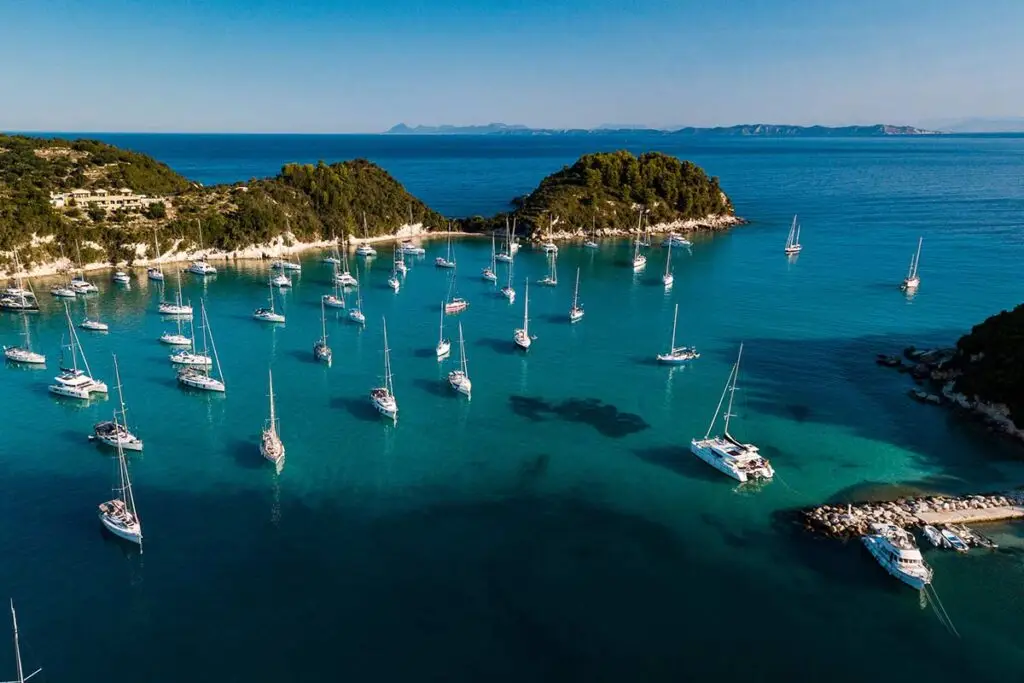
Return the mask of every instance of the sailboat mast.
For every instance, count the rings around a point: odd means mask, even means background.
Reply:
[[[676,339],[677,326],[678,314],[678,304],[679,303],[675,304],[673,324],[671,340],[670,349],[670,353],[675,351]]]
[[[460,354],[460,364],[462,372],[468,377],[468,366],[465,351],[464,339],[462,325],[460,320],[459,325]]]
[[[274,310],[273,282],[273,281],[268,277],[268,295],[270,306],[270,310],[273,314]]]
[[[12,616],[14,645],[16,658],[16,663],[17,683],[22,683],[25,681],[22,662],[20,652],[19,637],[15,610],[12,599],[10,603]]]
[[[28,317],[23,315],[23,319],[25,331],[25,346],[27,350],[31,351],[31,345],[30,332],[28,322]]]
[[[116,355],[113,356],[113,361],[115,373],[115,379],[117,386],[120,408],[120,412],[124,426],[127,428],[126,407],[124,402],[121,382],[119,374],[119,368]]]
[[[277,432],[277,427],[275,411],[272,377],[272,371],[268,369],[269,402],[270,408],[270,426],[272,431],[276,434]]]
[[[439,343],[444,340],[443,327],[445,311],[445,305],[442,300],[440,308],[441,313],[440,318],[439,339]]]
[[[671,255],[672,242],[670,238],[668,245],[668,249],[667,254],[665,275],[668,276],[670,273]]]
[[[203,316],[205,320],[206,329],[204,332],[204,345],[205,343],[206,331],[209,332],[210,341],[217,369],[218,377],[223,383],[223,374],[216,348],[214,339],[205,310],[205,306],[203,303],[202,308]]]
[[[918,274],[919,262],[920,255],[923,239],[923,237],[919,237],[919,242],[918,246],[913,263],[913,270],[912,274],[915,278]]]
[[[733,407],[735,390],[743,347],[741,342],[736,362],[731,377],[731,383],[729,393],[729,401],[726,413],[724,417],[724,432],[727,437],[729,434],[728,429]]]
[[[524,324],[523,329],[524,331],[524,335],[528,337],[528,305],[529,301],[528,288],[528,281],[527,279],[525,286],[524,318]]]
[[[576,309],[578,304],[578,294],[580,274],[580,267],[577,268],[576,279],[573,301],[573,309]]]
[[[385,384],[389,395],[393,395],[393,389],[392,378],[389,355],[389,350],[387,340],[386,319],[383,319],[384,355],[385,353]]]
[[[327,337],[326,330],[325,305],[323,299],[321,299],[321,308],[322,330],[322,336],[326,344]]]
[[[733,375],[735,371],[735,366],[733,366],[731,370],[725,386],[721,395],[712,420],[704,437],[706,439],[710,436],[722,408],[725,398],[726,393],[729,391],[732,381]],[[728,422],[728,417],[726,419]]]

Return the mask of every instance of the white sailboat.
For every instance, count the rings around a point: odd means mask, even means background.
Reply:
[[[19,311],[38,310],[38,303],[30,285],[27,289],[22,277],[22,269],[16,247],[13,251],[15,266],[13,278],[15,283],[0,291],[0,308]]]
[[[784,250],[787,255],[793,255],[797,254],[802,250],[802,246],[800,243],[800,226],[797,220],[797,215],[794,216]]]
[[[495,237],[492,232],[492,243],[490,264],[482,270],[482,279],[489,282],[497,283],[496,264],[496,248]]]
[[[154,258],[155,266],[150,266],[147,270],[147,277],[153,281],[162,282],[165,280],[165,276],[162,270],[161,255],[159,250],[158,237],[157,231],[154,228]]]
[[[517,346],[524,350],[528,350],[532,344],[533,338],[530,336],[528,326],[529,321],[528,312],[528,305],[529,301],[528,294],[528,279],[525,286],[524,314],[523,323],[523,327],[514,331],[514,341]]]
[[[757,446],[740,442],[729,433],[729,424],[732,413],[733,402],[743,346],[741,343],[736,363],[733,366],[712,421],[704,438],[691,440],[691,450],[695,455],[723,473],[743,483],[751,480],[770,479],[774,477],[774,471],[769,461],[760,454]],[[724,428],[721,436],[710,437],[727,393],[729,397],[728,406],[724,415]]]
[[[356,292],[357,299],[356,300],[356,306],[348,309],[348,316],[349,320],[365,327],[366,321],[364,313],[362,312],[361,287],[357,287]]]
[[[557,276],[557,267],[556,263],[557,259],[557,252],[547,252],[548,267],[548,271],[544,278],[539,281],[539,284],[552,287],[557,286],[558,281]]]
[[[284,315],[276,312],[274,305],[274,291],[272,282],[268,285],[269,297],[269,307],[258,307],[253,313],[253,318],[263,322],[280,323],[284,323],[286,320]]]
[[[638,272],[646,267],[647,259],[645,255],[641,253],[640,249],[642,243],[641,236],[643,213],[641,213],[638,223],[638,233],[634,243],[634,254],[632,260],[632,267],[634,272]]]
[[[76,291],[68,285],[57,284],[50,288],[50,294],[55,297],[62,298],[75,298],[77,295]]]
[[[187,366],[209,367],[213,365],[213,360],[208,354],[206,350],[205,339],[205,325],[203,317],[201,315],[200,324],[200,331],[203,336],[203,352],[199,353],[196,345],[194,319],[189,319],[190,331],[190,337],[185,338],[187,343],[181,345],[189,347],[187,348],[178,350],[169,355],[169,359],[172,364]]]
[[[114,365],[116,386],[119,400],[119,411],[115,411],[114,419],[110,421],[102,421],[94,425],[93,434],[90,439],[94,439],[105,445],[115,448],[122,448],[126,450],[137,451],[143,451],[143,441],[132,433],[128,427],[126,411],[116,354],[113,359]]]
[[[326,323],[325,304],[323,299],[321,303],[322,334],[321,338],[316,341],[313,348],[314,360],[325,362],[329,366],[331,366],[333,354],[331,349],[328,344],[328,336],[326,332]]]
[[[578,266],[576,276],[576,281],[573,298],[573,302],[569,314],[569,319],[570,323],[574,323],[580,320],[584,317],[584,310],[578,299],[580,274],[580,269]]]
[[[558,254],[558,247],[552,240],[551,231],[553,226],[554,220],[549,218],[549,222],[546,241],[542,244],[542,248],[546,254]]]
[[[23,666],[21,657],[18,628],[15,610],[12,599],[10,603],[12,616],[13,636],[15,655],[16,673],[17,677],[15,681],[11,681],[7,683],[24,683],[35,676],[43,670],[40,668],[25,676]]]
[[[179,371],[177,375],[179,383],[186,386],[207,391],[220,392],[225,392],[226,388],[221,367],[208,317],[205,308],[205,303],[201,299],[201,318],[203,333],[203,356],[207,355],[207,336],[209,336],[209,343],[213,353],[213,360],[216,367],[216,376],[212,376],[210,365],[187,365]]]
[[[658,362],[669,364],[676,364],[683,363],[698,358],[700,354],[692,347],[682,346],[676,346],[676,341],[678,314],[678,305],[676,303],[674,313],[673,326],[669,352],[657,355]]]
[[[126,271],[118,270],[113,273],[112,277],[112,281],[117,284],[126,285],[130,285],[130,276]]]
[[[466,299],[456,295],[456,272],[453,267],[449,280],[449,288],[448,297],[445,303],[444,309],[446,314],[454,315],[463,312],[468,308],[469,303]]]
[[[444,332],[445,307],[443,301],[441,307],[440,321],[439,340],[436,346],[436,356],[439,361],[447,357],[450,353],[451,347],[451,343],[449,339],[445,337]]]
[[[357,279],[350,273],[347,256],[347,249],[342,252],[342,266],[340,274],[336,269],[334,276],[334,281],[343,287],[357,287],[359,283]]]
[[[275,287],[282,288],[288,288],[292,286],[292,281],[290,277],[283,273],[273,275],[270,279],[270,284]]]
[[[913,291],[917,289],[920,284],[920,279],[918,269],[919,265],[919,261],[923,237],[920,237],[917,250],[911,261],[907,276],[904,279],[901,288],[905,291]]]
[[[393,261],[393,269],[387,281],[388,286],[396,293],[400,291],[401,282],[399,278],[399,274],[397,268],[397,262]]]
[[[94,293],[98,293],[99,289],[96,285],[85,278],[85,272],[82,264],[79,244],[76,240],[76,251],[78,263],[77,273],[74,275],[69,283],[70,288],[74,290],[79,295],[84,295]]]
[[[596,216],[592,216],[592,228],[589,236],[587,240],[583,243],[584,248],[589,249],[598,249],[599,245],[596,240]]]
[[[177,332],[165,332],[160,336],[159,341],[164,344],[172,346],[192,346],[192,337],[183,334],[182,327],[184,318],[180,316],[174,316],[177,327]]]
[[[515,290],[513,287],[513,266],[510,260],[507,275],[507,285],[500,290],[501,295],[505,297],[511,305],[514,302],[516,294]]]
[[[109,389],[105,383],[92,377],[86,356],[75,331],[67,305],[65,303],[65,314],[68,327],[70,342],[69,347],[72,363],[70,368],[61,366],[61,374],[55,377],[55,383],[47,387],[50,392],[60,396],[89,400],[93,393],[107,394]],[[85,369],[81,370],[78,364],[78,355],[81,355],[82,364]]]
[[[122,445],[117,441],[117,461],[118,473],[113,490],[114,498],[99,505],[99,518],[104,527],[116,536],[133,543],[141,545],[142,541],[142,534],[141,521],[137,513],[127,462]]]
[[[415,256],[421,256],[425,255],[426,250],[421,246],[414,243],[410,240],[403,240],[400,246],[399,250],[403,255],[407,254]]]
[[[663,274],[662,279],[665,289],[670,289],[674,283],[674,277],[671,271],[671,255],[672,243],[669,241],[667,252],[665,273]]]
[[[408,271],[408,267],[405,261],[404,252],[400,247],[394,250],[393,259],[393,268],[394,272],[403,276],[407,275]]]
[[[363,242],[356,250],[356,254],[365,258],[373,258],[377,252],[368,242]],[[368,236],[368,231],[365,211],[363,213],[363,236],[365,240]]]
[[[341,264],[339,256],[336,236],[332,237],[333,247],[329,254],[321,259],[321,263],[337,266]]]
[[[285,457],[285,447],[279,435],[279,422],[276,416],[274,398],[272,378],[272,372],[268,369],[269,405],[269,417],[265,423],[261,434],[260,453],[266,459],[280,467]]]
[[[456,262],[452,254],[451,225],[448,225],[447,246],[447,253],[445,257],[437,257],[435,260],[435,266],[439,268],[452,269],[456,268]]]
[[[387,338],[386,319],[383,319],[384,363],[384,386],[371,389],[370,396],[371,402],[378,412],[396,422],[398,409],[397,403],[393,389],[393,382]]]
[[[88,300],[84,301],[85,316],[78,326],[80,328],[84,330],[91,331],[105,332],[109,331],[109,325],[106,323],[98,319],[91,319],[88,314]]]
[[[21,346],[4,346],[3,349],[5,359],[10,362],[29,365],[44,365],[46,361],[45,355],[32,350],[31,343],[28,317],[23,315],[24,329],[24,344]]]
[[[169,316],[185,316],[190,317],[194,314],[191,304],[183,304],[182,300],[181,277],[180,271],[176,274],[177,278],[177,289],[175,302],[171,303],[161,300],[158,306],[158,311],[160,315]]]
[[[472,383],[468,374],[468,363],[465,350],[465,346],[462,325],[460,321],[459,327],[460,365],[459,369],[451,371],[448,376],[448,380],[451,387],[468,398],[471,397]]]
[[[338,265],[333,265],[334,275],[332,279],[334,290],[332,293],[322,295],[322,302],[325,306],[334,308],[345,309],[346,304],[338,275]]]
[[[497,261],[508,263],[513,263],[514,253],[512,248],[513,244],[513,232],[509,225],[508,217],[506,215],[506,228],[505,249],[500,253],[496,254],[495,259]]]
[[[203,248],[203,244],[201,224],[201,220],[197,219],[198,224],[200,256],[189,265],[188,272],[198,275],[203,276],[213,275],[217,274],[217,269],[206,261],[206,256],[202,252]]]
[[[271,262],[271,268],[273,269],[285,271],[301,271],[301,265],[299,262],[290,260],[290,258],[281,258]],[[289,284],[290,286],[290,279]]]

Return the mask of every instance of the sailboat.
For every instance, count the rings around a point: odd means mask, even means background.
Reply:
[[[226,388],[220,363],[204,303],[201,299],[201,317],[203,333],[203,356],[206,356],[207,334],[209,338],[209,342],[213,352],[213,359],[216,366],[216,376],[211,375],[209,365],[189,365],[179,370],[177,376],[180,384],[190,387],[208,391],[225,392]]]
[[[321,263],[337,266],[341,264],[338,252],[337,239],[335,235],[332,237],[333,247],[330,253],[321,259]]]
[[[492,242],[491,257],[489,266],[485,267],[482,272],[482,279],[489,282],[497,282],[496,267],[496,252],[495,237],[492,232]]]
[[[45,355],[32,351],[31,344],[29,325],[27,316],[22,316],[24,324],[24,339],[25,341],[23,346],[4,346],[3,349],[6,360],[11,362],[32,365],[43,365],[46,361]]]
[[[370,396],[371,402],[378,412],[396,422],[398,409],[397,402],[394,395],[392,374],[390,362],[390,353],[387,341],[386,319],[383,319],[384,363],[384,386],[371,389]]]
[[[105,445],[115,448],[122,448],[126,450],[137,451],[143,451],[143,441],[132,433],[127,426],[127,417],[116,355],[113,360],[118,394],[120,411],[115,411],[114,420],[96,423],[93,430],[94,434],[90,436],[90,440],[94,439]]]
[[[901,288],[905,291],[913,291],[917,289],[920,284],[920,279],[918,269],[919,265],[919,261],[923,237],[920,237],[917,250],[911,261],[907,276],[904,279]]]
[[[285,271],[301,271],[301,265],[298,261],[293,261],[288,258],[281,258],[271,262],[271,268],[273,269]],[[290,286],[290,279],[289,284]]]
[[[159,339],[161,343],[173,346],[192,346],[192,338],[182,333],[183,316],[174,316],[177,327],[177,332],[163,332]]]
[[[469,304],[466,299],[455,295],[456,291],[456,272],[453,267],[449,281],[449,288],[448,297],[445,303],[444,309],[446,314],[457,314],[466,310]]]
[[[314,359],[325,362],[329,367],[332,363],[332,351],[328,344],[328,337],[326,331],[325,302],[322,300],[321,304],[322,334],[321,338],[314,344],[313,351]]]
[[[468,367],[462,325],[460,321],[459,326],[460,368],[449,373],[448,378],[450,386],[458,392],[468,397],[471,397],[472,383],[468,374]]]
[[[510,260],[510,264],[508,268],[507,278],[507,285],[500,290],[501,295],[505,297],[511,305],[514,302],[516,294],[515,290],[512,285],[513,275],[513,267]]]
[[[678,314],[678,303],[675,306],[672,333],[669,352],[657,355],[658,362],[669,364],[677,364],[698,358],[700,354],[692,347],[680,346],[676,347],[676,341]]]
[[[507,263],[512,263],[513,261],[514,252],[512,248],[513,242],[513,232],[510,228],[508,218],[506,215],[506,227],[505,250],[495,255],[495,260]]]
[[[516,345],[524,350],[528,350],[532,343],[532,338],[529,333],[528,324],[529,320],[528,315],[528,279],[525,286],[524,314],[523,323],[523,328],[514,330],[514,341]]]
[[[172,364],[191,366],[208,367],[213,364],[213,359],[206,353],[205,334],[205,325],[201,316],[200,325],[200,329],[203,335],[203,353],[198,353],[195,341],[195,334],[194,319],[189,320],[191,337],[185,337],[186,343],[181,345],[190,347],[178,350],[169,355],[169,359]]]
[[[280,466],[285,456],[285,447],[279,435],[279,423],[275,411],[272,377],[272,372],[268,369],[269,403],[269,417],[265,423],[261,435],[260,452],[263,457],[276,465]]]
[[[770,462],[760,454],[757,446],[740,442],[729,433],[730,418],[733,417],[732,409],[743,346],[741,343],[736,362],[733,366],[711,423],[704,438],[691,440],[691,451],[698,457],[725,474],[743,483],[755,479],[771,479],[775,474]],[[722,435],[711,437],[711,433],[720,413],[726,394],[730,395],[724,418],[724,427]]]
[[[544,278],[540,280],[539,284],[553,287],[557,285],[557,270],[556,266],[557,256],[557,252],[548,252],[548,272]]]
[[[113,273],[112,277],[112,281],[117,284],[126,285],[130,285],[130,275],[126,271],[118,270]]]
[[[88,400],[93,393],[108,394],[107,384],[93,378],[83,349],[78,338],[71,320],[68,308],[65,303],[65,315],[68,327],[70,342],[69,347],[72,363],[70,368],[62,366],[61,372],[55,379],[56,383],[48,387],[49,392],[62,396]],[[85,371],[79,369],[78,360],[80,354]]]
[[[80,250],[80,245],[76,241],[76,250],[78,262],[78,273],[73,276],[69,284],[71,288],[75,290],[76,294],[82,295],[96,293],[100,290],[95,284],[87,280],[84,275],[85,271],[82,265]]]
[[[165,301],[161,301],[158,306],[158,311],[160,315],[171,316],[186,316],[190,317],[194,314],[190,302],[187,306],[182,303],[181,276],[180,270],[177,274],[177,286],[176,299],[174,303],[170,303]]]
[[[408,273],[408,268],[405,261],[404,250],[401,248],[395,248],[393,255],[393,268],[395,272],[404,276]]]
[[[118,475],[113,490],[116,497],[99,505],[99,518],[104,527],[117,536],[130,542],[141,545],[142,539],[141,521],[137,513],[129,473],[127,460],[121,442],[116,442]]]
[[[356,250],[356,254],[365,258],[371,258],[376,256],[376,250],[367,242],[363,242]],[[363,234],[364,239],[368,239],[368,231],[365,211],[363,213]]]
[[[348,319],[356,323],[365,326],[366,320],[364,313],[362,312],[361,291],[361,287],[357,287],[356,292],[357,298],[355,307],[348,310]]]
[[[647,259],[640,251],[641,245],[642,243],[641,236],[643,213],[641,213],[638,223],[638,233],[634,245],[634,253],[632,261],[632,267],[634,272],[638,272],[646,267]]]
[[[15,284],[6,288],[0,295],[0,309],[21,312],[39,310],[39,305],[35,295],[30,286],[26,290],[21,274],[21,267],[16,248],[14,252],[15,266]]]
[[[202,252],[203,248],[203,244],[201,224],[201,220],[197,219],[199,235],[199,243],[200,255],[198,259],[194,260],[188,268],[188,272],[202,276],[213,275],[217,274],[217,269],[206,261],[206,256]]]
[[[580,320],[584,317],[584,310],[578,299],[580,272],[580,268],[577,267],[576,281],[573,298],[573,302],[569,314],[569,319],[570,323],[574,323]]]
[[[341,289],[338,274],[338,265],[333,265],[334,275],[332,279],[334,290],[332,293],[322,295],[322,303],[328,307],[344,309],[346,306],[343,293]]]
[[[24,672],[21,658],[18,629],[15,610],[12,599],[10,603],[12,617],[14,646],[15,652],[15,659],[17,680],[8,682],[9,683],[24,683],[42,671],[40,668],[26,676]]]
[[[153,260],[156,264],[156,266],[150,266],[147,270],[147,276],[149,279],[154,281],[163,282],[165,278],[160,260],[161,255],[159,250],[158,237],[157,232],[154,228],[154,258]]]
[[[57,284],[51,287],[50,292],[51,295],[59,298],[75,298],[77,295],[76,291],[72,286],[70,282],[62,284]],[[60,262],[63,263],[64,259],[63,246],[60,250],[61,257]]]
[[[270,277],[270,284],[275,287],[282,288],[288,288],[292,286],[292,281],[290,277],[283,273],[279,273]]]
[[[349,270],[347,255],[347,249],[342,252],[342,268],[340,274],[336,269],[334,276],[334,281],[344,287],[355,287],[359,284],[357,279],[353,277]]]
[[[667,251],[665,272],[662,277],[663,284],[666,290],[671,288],[674,283],[674,277],[671,271],[671,254],[672,244],[670,241],[669,243]]]
[[[85,316],[78,326],[82,330],[105,332],[109,331],[109,326],[108,324],[97,319],[94,320],[89,318],[88,311],[88,300],[84,301]]]
[[[436,346],[436,356],[439,361],[445,358],[450,354],[451,346],[451,341],[444,336],[444,327],[445,309],[444,302],[441,302],[441,308],[440,323],[439,340]]]
[[[253,318],[264,322],[279,323],[284,323],[286,319],[284,315],[276,312],[274,306],[274,294],[273,283],[268,284],[269,298],[269,307],[260,307],[256,309],[253,314]]]
[[[388,286],[396,293],[398,293],[401,285],[397,268],[397,261],[393,261],[393,269],[387,281]]]
[[[793,255],[797,254],[802,250],[802,246],[800,243],[800,226],[797,221],[797,217],[795,214],[789,232],[784,250],[787,255]]]
[[[558,246],[552,241],[551,230],[555,219],[549,219],[549,222],[546,242],[541,246],[546,254],[558,254]]]
[[[447,244],[447,253],[446,257],[437,257],[435,260],[435,266],[439,268],[454,269],[456,266],[456,262],[453,257],[452,252],[451,226],[450,223],[448,227]]]
[[[591,249],[598,249],[599,245],[596,241],[596,215],[592,219],[592,227],[590,235],[587,240],[583,243],[584,248]]]

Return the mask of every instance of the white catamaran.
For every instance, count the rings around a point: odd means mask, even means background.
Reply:
[[[204,303],[201,299],[201,323],[203,334],[203,353],[197,355],[207,358],[207,336],[209,336],[209,344],[213,354],[213,360],[216,367],[216,376],[211,375],[211,364],[187,364],[177,372],[178,382],[184,386],[207,391],[220,392],[225,392],[226,388],[212,332]]]
[[[268,369],[269,405],[269,417],[266,421],[261,434],[260,452],[263,457],[280,467],[285,457],[285,447],[279,435],[279,422],[275,412],[275,408],[272,377],[272,372]]]
[[[514,330],[514,343],[523,350],[527,350],[531,347],[533,338],[530,336],[528,326],[529,321],[528,314],[528,305],[529,301],[528,292],[528,279],[525,285],[524,313],[523,327]]]
[[[449,372],[448,379],[450,386],[458,392],[469,398],[471,397],[472,383],[468,374],[468,363],[465,350],[465,346],[462,325],[460,321],[459,328],[460,368]]]
[[[698,358],[700,354],[692,347],[682,346],[676,347],[676,338],[678,315],[678,305],[676,303],[674,313],[673,326],[669,352],[657,355],[658,362],[669,364],[677,364]]]
[[[55,379],[55,384],[49,385],[48,390],[52,393],[61,396],[85,400],[89,400],[93,393],[108,394],[108,389],[105,383],[92,377],[88,362],[72,323],[67,305],[65,303],[65,314],[68,327],[70,342],[69,347],[72,363],[71,368],[61,366],[61,372]],[[78,355],[81,355],[82,364],[85,369],[81,370],[78,364]]]
[[[89,438],[96,440],[100,443],[115,448],[122,448],[126,450],[143,451],[143,441],[131,432],[128,427],[126,411],[116,354],[113,359],[116,385],[119,401],[119,410],[115,412],[113,420],[99,422],[94,425],[94,434]]]
[[[800,225],[795,214],[793,219],[784,250],[787,255],[796,255],[802,250],[802,246],[800,243]]]
[[[691,440],[691,451],[714,468],[743,483],[753,480],[770,479],[774,476],[774,471],[768,460],[760,455],[757,446],[740,442],[729,434],[729,427],[742,351],[742,343],[737,358],[733,366],[712,421],[704,438]],[[728,406],[724,415],[724,430],[721,436],[710,437],[727,393],[729,397]]]
[[[3,346],[5,360],[15,363],[30,365],[44,365],[46,361],[45,355],[32,350],[28,318],[28,316],[22,315],[24,326],[24,345],[20,346]]]
[[[451,346],[451,341],[444,336],[444,331],[445,307],[443,301],[441,305],[440,325],[439,340],[436,346],[436,356],[439,361],[445,358],[450,354]]]
[[[117,445],[117,461],[118,473],[113,490],[114,498],[99,505],[99,518],[104,527],[117,536],[130,542],[141,545],[142,541],[142,534],[141,521],[137,513],[128,467],[123,448],[119,441]]]
[[[335,269],[334,278],[335,283],[340,285],[343,287],[355,287],[359,285],[357,278],[350,273],[349,268],[346,247],[346,249],[342,251],[342,262],[341,271],[339,272]]]
[[[390,353],[387,341],[386,318],[383,323],[384,359],[384,386],[371,388],[370,396],[371,402],[379,413],[397,422],[397,416],[398,408],[396,399],[394,395],[392,373],[390,363]]]
[[[569,314],[569,319],[570,323],[574,323],[580,320],[584,317],[584,310],[579,301],[578,295],[579,291],[580,269],[578,266],[576,276],[576,281],[573,298],[573,302]]]
[[[917,289],[920,284],[920,279],[918,269],[919,265],[919,261],[923,237],[920,237],[917,249],[911,261],[907,276],[904,279],[901,288],[905,291],[913,291]]]
[[[12,599],[10,603],[12,617],[13,633],[13,637],[15,653],[15,662],[17,679],[7,683],[24,683],[35,676],[43,670],[40,668],[25,676],[21,657],[18,628],[15,610]]]
[[[314,359],[318,361],[324,362],[330,367],[332,363],[333,354],[331,349],[328,344],[328,336],[326,330],[326,321],[325,304],[322,299],[321,304],[322,334],[321,338],[316,341],[313,348]]]

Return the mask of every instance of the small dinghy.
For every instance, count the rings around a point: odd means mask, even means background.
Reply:
[[[926,525],[923,530],[924,534],[934,547],[941,548],[949,547],[949,545],[938,529],[931,525]]]
[[[958,552],[964,553],[968,552],[969,548],[966,542],[956,534],[948,528],[941,529],[941,535],[948,545]]]

